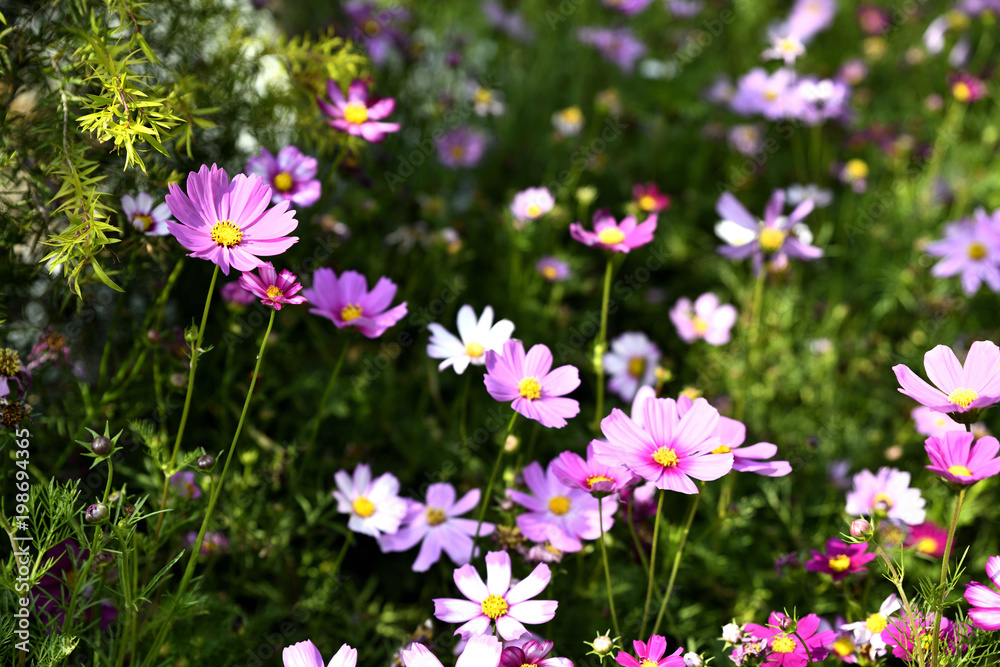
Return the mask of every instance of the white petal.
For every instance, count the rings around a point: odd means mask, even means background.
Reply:
[[[755,233],[732,221],[728,220],[722,220],[715,225],[714,230],[718,237],[731,246],[741,246],[752,242],[758,237]]]

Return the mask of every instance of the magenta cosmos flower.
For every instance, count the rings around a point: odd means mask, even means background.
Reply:
[[[838,634],[833,630],[818,631],[822,620],[815,614],[810,614],[796,621],[794,634],[781,629],[782,622],[788,617],[779,612],[771,612],[767,626],[751,623],[746,624],[743,631],[759,639],[765,639],[770,652],[761,666],[773,665],[783,667],[803,667],[812,661],[819,662],[827,657],[829,649]]]
[[[866,469],[854,476],[852,488],[847,494],[845,511],[852,516],[869,516],[875,512],[892,520],[910,525],[922,524],[926,517],[925,502],[919,489],[910,487],[910,473],[887,467],[880,467],[876,475]]]
[[[975,211],[973,219],[956,222],[945,226],[945,237],[926,246],[927,255],[942,259],[930,270],[934,277],[943,278],[960,274],[960,280],[964,293],[968,296],[975,295],[984,281],[993,293],[1000,292],[1000,211],[995,211],[992,217],[980,208]]]
[[[323,660],[320,651],[310,639],[284,648],[282,652],[283,667],[355,667],[357,662],[357,650],[344,643],[327,665]]]
[[[489,635],[478,635],[471,638],[463,649],[456,662],[454,667],[498,667],[501,658],[502,644],[497,638]],[[427,647],[420,643],[414,641],[410,647],[401,651],[399,655],[405,667],[443,667],[441,662]]]
[[[701,339],[714,346],[724,345],[730,341],[730,332],[737,319],[737,310],[730,304],[720,304],[717,296],[712,293],[704,293],[693,304],[688,298],[682,297],[668,313],[677,330],[679,336],[685,343],[692,343]]]
[[[288,202],[282,202],[267,210],[272,191],[258,176],[238,174],[230,183],[227,173],[214,165],[210,168],[204,164],[197,173],[191,172],[187,179],[187,194],[175,183],[170,184],[166,202],[177,222],[168,221],[169,232],[190,252],[189,256],[213,261],[227,276],[231,266],[239,271],[251,271],[262,264],[261,256],[274,256],[284,252],[299,239],[287,236],[298,224]]]
[[[297,305],[306,302],[306,296],[295,296],[302,288],[301,284],[297,282],[297,277],[285,268],[278,275],[271,262],[265,262],[258,269],[258,276],[250,272],[244,272],[237,281],[240,287],[260,299],[262,304],[280,310],[283,304]]]
[[[531,640],[526,642],[521,646],[510,646],[503,648],[499,667],[573,667],[573,661],[563,657],[545,657],[553,650],[554,642],[550,641],[539,641]]]
[[[474,635],[480,635],[488,632],[492,623],[496,623],[496,631],[505,640],[516,639],[526,632],[523,623],[534,624],[546,623],[554,617],[559,602],[552,600],[533,600],[549,583],[551,575],[548,565],[538,564],[528,577],[511,587],[511,562],[507,551],[486,553],[487,581],[485,585],[476,569],[470,563],[454,570],[455,583],[468,600],[435,598],[435,617],[442,621],[452,623],[465,623],[454,632],[466,639]]]
[[[638,424],[616,407],[601,423],[602,430],[608,441],[606,444],[594,443],[598,460],[610,465],[623,465],[659,488],[690,494],[699,493],[691,478],[708,481],[717,479],[732,470],[734,460],[733,453],[711,453],[721,444],[715,433],[720,414],[702,398],[697,399],[682,418],[679,414],[677,402],[672,399],[658,399],[652,398],[643,403],[643,425]]]
[[[876,553],[865,553],[868,545],[864,543],[854,544],[848,544],[837,538],[832,538],[827,542],[826,555],[813,549],[811,553],[811,559],[804,564],[806,570],[814,572],[823,572],[831,575],[834,581],[840,581],[850,574],[866,570],[866,564],[877,557]]]
[[[486,365],[487,373],[484,379],[487,390],[494,399],[501,402],[512,401],[512,408],[517,412],[550,428],[562,428],[567,424],[566,420],[579,414],[579,403],[575,400],[562,397],[578,387],[580,383],[578,370],[574,366],[566,365],[550,371],[553,361],[549,348],[541,344],[535,345],[525,354],[523,343],[518,340],[509,340],[503,346],[502,355],[492,350],[486,353]]]
[[[658,213],[666,209],[670,204],[670,197],[660,191],[658,185],[653,182],[642,184],[635,184],[632,191],[633,199],[640,210],[647,213]]]
[[[354,271],[345,271],[339,279],[331,268],[320,268],[314,272],[312,288],[304,290],[304,294],[313,305],[309,312],[333,321],[337,328],[356,327],[366,338],[378,338],[388,328],[394,325],[406,315],[408,303],[404,302],[392,308],[388,308],[397,291],[397,285],[386,277],[381,277],[372,290],[368,292],[366,277]]]
[[[315,178],[317,171],[317,162],[315,158],[304,155],[297,147],[291,145],[281,148],[276,157],[263,147],[260,155],[249,159],[245,173],[258,175],[273,188],[272,202],[277,203],[287,200],[297,206],[308,207],[315,203],[321,196],[321,183]]]
[[[570,228],[570,234],[573,239],[588,246],[619,252],[627,253],[631,250],[647,244],[651,242],[657,225],[657,218],[655,214],[648,217],[645,222],[638,224],[635,217],[629,216],[623,219],[619,225],[605,208],[596,212],[593,219],[594,232],[585,230],[579,222],[571,223]]]
[[[933,558],[943,558],[947,537],[948,530],[931,522],[926,522],[915,526],[908,531],[903,544],[904,548],[912,548],[917,552]]]
[[[592,441],[588,446],[586,459],[574,452],[564,450],[550,465],[550,469],[562,483],[596,495],[601,495],[613,493],[623,488],[632,481],[633,477],[623,466],[611,466],[598,461],[594,452],[594,445],[601,441]]]
[[[636,656],[620,651],[615,657],[616,662],[623,667],[684,667],[685,663],[681,655],[683,648],[677,648],[674,653],[666,656],[667,644],[665,637],[658,635],[652,635],[647,644],[639,640],[633,640],[633,646]]]
[[[169,208],[165,202],[153,207],[153,197],[144,192],[140,192],[135,198],[129,195],[124,195],[121,199],[122,210],[133,227],[148,236],[163,236],[171,234],[167,223],[171,221]]]
[[[812,245],[812,233],[802,221],[814,208],[812,200],[804,200],[788,216],[782,215],[786,196],[782,190],[776,190],[767,203],[763,220],[758,220],[729,192],[722,193],[716,205],[716,211],[723,219],[715,225],[715,233],[727,244],[717,249],[721,255],[735,261],[752,257],[755,275],[759,273],[766,258],[780,263],[786,262],[790,258],[806,261],[823,257],[823,251]]]
[[[980,583],[974,581],[966,585],[965,597],[970,606],[968,615],[974,625],[978,628],[985,631],[993,631],[1000,630],[1000,593]],[[992,556],[986,563],[986,573],[995,586],[1000,587],[1000,556]]]
[[[610,350],[603,356],[603,366],[609,376],[608,390],[620,396],[624,401],[631,401],[640,387],[654,384],[656,369],[661,357],[658,347],[642,332],[625,332],[611,342]]]
[[[378,541],[383,552],[396,552],[407,551],[422,542],[417,558],[412,567],[414,572],[425,572],[441,558],[442,550],[457,566],[467,563],[473,548],[472,536],[476,535],[477,521],[458,517],[474,509],[478,505],[481,493],[479,489],[471,489],[456,502],[456,489],[449,483],[434,483],[427,490],[426,504],[410,501],[409,510],[403,524],[396,533],[382,536]],[[488,535],[495,529],[492,523],[483,522],[479,535]]]
[[[911,412],[911,417],[914,421],[914,427],[916,432],[926,436],[943,437],[948,431],[955,430],[964,430],[964,427],[953,420],[946,414],[941,412],[937,412],[925,406],[915,407]]]
[[[383,534],[395,533],[407,512],[407,501],[398,497],[399,485],[398,479],[390,473],[385,473],[373,481],[369,465],[359,464],[351,476],[344,470],[337,471],[335,478],[338,490],[333,492],[333,496],[338,502],[338,512],[351,515],[347,527],[356,532],[369,535],[377,538]]]
[[[926,659],[929,655],[932,639],[934,615],[921,615],[914,621],[904,615],[893,617],[886,628],[881,633],[881,638],[888,647],[892,647],[892,655],[898,658],[909,661],[916,658],[918,651],[923,653]],[[942,617],[939,634],[940,640],[947,646],[954,647],[954,640],[955,628],[949,619]],[[916,647],[919,636],[920,648]]]
[[[961,431],[950,431],[942,438],[932,437],[925,440],[925,449],[932,464],[924,466],[948,482],[968,486],[986,478],[1000,473],[1000,459],[996,456],[1000,448],[1000,442],[993,436],[982,437],[973,445],[975,437],[973,433]]]
[[[893,370],[901,387],[899,391],[935,411],[949,413],[961,413],[991,406],[1000,401],[1000,349],[991,341],[976,341],[971,345],[964,365],[960,364],[954,352],[946,346],[938,345],[924,355],[925,370],[934,387],[920,378],[904,364],[894,365]]]
[[[548,542],[554,547],[564,552],[574,552],[582,550],[582,540],[599,539],[601,532],[601,519],[598,514],[599,508],[603,517],[603,527],[606,532],[613,524],[613,516],[618,507],[615,499],[602,499],[601,503],[588,492],[562,482],[558,466],[553,461],[544,472],[539,462],[533,462],[524,468],[523,475],[524,481],[531,493],[508,489],[507,496],[528,510],[517,517],[517,524],[523,535],[533,541],[541,543]]]
[[[387,133],[394,133],[400,129],[400,124],[381,122],[393,112],[395,104],[394,98],[386,98],[370,104],[367,86],[360,80],[354,80],[349,87],[346,100],[337,82],[331,79],[327,84],[327,92],[332,104],[317,98],[317,102],[324,114],[330,117],[328,124],[336,129],[354,136],[360,136],[370,142],[381,142]]]

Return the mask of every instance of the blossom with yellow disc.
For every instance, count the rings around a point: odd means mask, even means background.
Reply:
[[[381,277],[372,290],[368,291],[366,277],[354,271],[345,271],[339,278],[331,268],[321,268],[314,271],[313,286],[303,292],[312,305],[309,312],[333,321],[337,328],[356,327],[366,338],[377,338],[407,314],[406,301],[390,309],[389,306],[397,291],[397,285],[387,277]]]
[[[377,538],[384,534],[391,534],[397,531],[407,512],[407,502],[398,496],[399,480],[390,473],[385,473],[373,480],[370,467],[366,464],[359,464],[351,476],[344,470],[337,471],[335,478],[338,489],[331,494],[337,501],[338,512],[350,515],[348,526],[350,530]]]
[[[804,564],[805,569],[814,572],[824,572],[831,575],[834,581],[839,581],[856,572],[865,571],[867,563],[875,559],[877,554],[873,552],[866,553],[867,543],[852,544],[846,543],[837,538],[830,538],[827,543],[825,554],[815,550],[811,551],[811,559]]]
[[[510,338],[515,327],[511,321],[504,319],[494,323],[494,312],[491,306],[486,306],[478,320],[472,305],[463,305],[459,310],[457,320],[458,337],[436,322],[428,325],[431,335],[427,349],[428,356],[434,359],[442,359],[437,370],[442,371],[451,366],[457,374],[462,375],[469,365],[480,366],[485,365],[485,356],[488,351],[499,351]]]
[[[575,222],[570,225],[570,234],[573,239],[588,246],[601,248],[607,250],[624,253],[652,242],[657,225],[657,215],[653,214],[648,216],[644,222],[638,224],[635,217],[627,216],[619,224],[607,209],[600,209],[593,215],[593,231],[585,230],[580,222]]]
[[[246,168],[246,174],[257,174],[272,187],[272,202],[277,203],[287,200],[296,206],[307,207],[315,203],[321,196],[321,183],[316,177],[317,171],[317,159],[303,154],[294,144],[281,148],[275,156],[266,148],[261,148],[260,155],[249,158]]]
[[[925,440],[925,449],[932,464],[924,466],[947,481],[960,486],[969,486],[985,478],[997,475],[1000,471],[1000,459],[997,455],[1000,450],[1000,443],[995,437],[989,436],[983,437],[974,442],[975,434],[963,431],[950,431],[942,438],[932,437]]]
[[[297,281],[297,277],[288,270],[284,268],[279,275],[269,261],[258,268],[258,275],[245,271],[238,280],[239,286],[260,299],[262,304],[280,310],[283,304],[290,304],[297,305],[307,302],[306,296],[296,295],[302,289],[302,285]]]
[[[354,80],[349,87],[346,100],[337,82],[331,79],[327,84],[327,93],[332,103],[317,98],[317,102],[324,114],[331,118],[327,122],[331,127],[374,143],[381,142],[387,133],[399,132],[400,125],[396,123],[381,122],[394,111],[395,101],[392,97],[372,102],[366,84],[361,80]]]
[[[511,406],[516,412],[549,428],[563,428],[567,423],[566,419],[576,416],[580,410],[578,401],[563,397],[577,388],[580,383],[578,368],[567,364],[552,370],[553,357],[548,347],[540,344],[533,346],[526,354],[522,341],[509,339],[503,346],[502,351],[490,351],[486,353],[486,365],[487,373],[484,379],[487,390],[495,400],[503,402],[512,401]]]

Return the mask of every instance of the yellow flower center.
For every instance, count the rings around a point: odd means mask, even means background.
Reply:
[[[153,225],[153,220],[151,215],[145,214],[136,214],[133,219],[140,221],[142,225],[144,231],[148,231]]]
[[[846,657],[852,655],[855,650],[855,645],[850,636],[844,636],[835,641],[832,647],[836,654],[841,657]]]
[[[867,178],[869,174],[869,168],[866,162],[857,158],[855,158],[848,161],[845,166],[845,172],[849,181],[855,181]]]
[[[593,475],[586,478],[586,481],[588,488],[592,488],[596,483],[601,482],[610,482],[614,483],[615,480],[603,475]]]
[[[890,497],[883,493],[879,493],[874,496],[872,500],[872,508],[883,511],[887,511],[893,507],[893,502]]]
[[[654,461],[658,464],[664,467],[673,467],[677,465],[679,461],[677,453],[673,449],[664,446],[657,449],[653,456]]]
[[[780,249],[784,242],[786,235],[782,230],[772,227],[765,227],[760,232],[759,241],[761,249],[768,253],[772,253]]]
[[[12,377],[20,370],[20,361],[18,352],[10,348],[0,349],[0,376]]]
[[[551,281],[556,279],[558,275],[556,268],[552,266],[545,266],[542,270],[542,275],[547,279]]]
[[[535,377],[529,376],[522,379],[518,385],[518,390],[521,397],[533,400],[540,398],[541,394],[541,386],[538,380]]]
[[[769,89],[764,94],[765,99],[768,101],[773,101],[777,99],[778,95],[777,91]]]
[[[359,304],[349,304],[342,308],[341,315],[341,319],[346,322],[349,322],[362,316],[362,310]]]
[[[938,548],[938,541],[933,538],[925,537],[918,541],[918,542],[915,546],[916,550],[928,554],[933,554]]]
[[[974,242],[969,245],[967,252],[970,259],[975,260],[982,260],[987,254],[985,245],[979,242],[978,242]]]
[[[642,660],[639,667],[658,667],[658,662],[654,661],[647,658]]]
[[[968,84],[963,81],[957,81],[952,88],[952,93],[955,99],[960,102],[966,102],[970,99],[972,92]]]
[[[947,398],[950,403],[957,405],[962,408],[966,408],[979,397],[978,393],[973,390],[965,388],[957,388],[949,394]]]
[[[287,172],[283,171],[274,176],[273,184],[276,189],[281,192],[287,192],[293,187],[293,177]]]
[[[460,146],[455,146],[450,149],[451,156],[456,159],[460,159],[464,156],[465,152],[464,148]]]
[[[484,353],[484,348],[480,343],[476,342],[471,342],[466,345],[466,354],[471,358],[477,358],[481,357]]]
[[[447,518],[446,514],[441,508],[428,508],[426,511],[427,521],[429,525],[434,526],[440,525],[440,524],[445,522]]]
[[[528,217],[534,219],[542,214],[541,207],[536,204],[530,204],[526,210]]]
[[[787,635],[776,635],[772,640],[771,647],[773,651],[780,653],[789,653],[795,650],[797,645],[793,639]]]
[[[601,230],[598,234],[598,239],[600,243],[609,246],[618,244],[625,240],[625,234],[618,228],[613,226],[609,226]]]
[[[549,509],[555,514],[560,516],[565,514],[569,511],[571,503],[567,497],[559,495],[551,498],[549,502]]]
[[[731,448],[724,444],[711,451],[712,454],[723,454],[732,452]]]
[[[508,604],[502,596],[496,595],[491,595],[481,602],[481,610],[485,615],[494,620],[507,613],[508,609]]]
[[[375,511],[375,506],[370,500],[363,496],[360,496],[354,500],[352,504],[353,511],[360,516],[366,518],[371,517]]]
[[[866,628],[874,634],[882,632],[888,625],[888,621],[886,617],[879,613],[873,613],[866,619],[865,624]]]
[[[344,109],[344,118],[347,122],[358,125],[362,124],[368,120],[368,109],[362,102],[349,102]]]
[[[694,328],[696,333],[700,335],[704,335],[708,331],[709,325],[707,320],[697,315],[692,318],[691,323]]]
[[[634,357],[630,359],[628,367],[628,372],[632,377],[641,378],[644,372],[646,365],[646,360],[642,357]]]
[[[950,10],[947,14],[948,23],[950,28],[958,30],[963,30],[969,26],[970,20],[968,16],[959,10]]]
[[[700,397],[701,397],[701,391],[694,387],[685,387],[680,394],[687,397],[693,401]]]
[[[478,88],[474,95],[475,102],[478,104],[488,104],[492,102],[493,98],[493,93],[488,89],[482,88]]]
[[[273,299],[283,296],[283,292],[275,285],[270,285],[267,289],[266,293],[268,298]]]
[[[948,472],[953,475],[957,476],[966,477],[971,477],[972,475],[971,471],[965,466],[957,465],[953,465],[948,468]]]
[[[578,107],[574,106],[565,109],[560,112],[560,117],[566,124],[573,125],[579,124],[583,119],[582,111]]]
[[[837,573],[846,571],[851,565],[850,557],[845,554],[841,554],[834,557],[829,558],[828,563],[831,570]]]
[[[224,247],[232,247],[238,245],[242,239],[242,232],[240,228],[229,220],[223,220],[215,223],[210,231],[212,240],[217,244]]]
[[[657,200],[652,196],[647,194],[640,197],[638,204],[641,210],[648,212],[654,210],[657,206]]]

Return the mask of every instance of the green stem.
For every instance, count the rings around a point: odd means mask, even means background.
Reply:
[[[496,460],[485,492],[483,496],[476,531],[473,537],[473,542],[472,551],[470,554],[470,562],[475,555],[476,546],[491,496],[493,487],[500,467],[505,448],[506,441],[511,432],[518,413],[514,412],[508,425],[504,436],[500,444]]]
[[[108,500],[110,493],[112,485],[113,469],[113,465],[110,454],[106,459],[108,464],[108,476],[104,493],[102,497],[102,503],[106,504]]]
[[[305,442],[305,447],[304,457],[307,462],[308,457],[313,445],[322,421],[324,417],[325,408],[328,400],[338,376],[345,358],[348,345],[345,341],[333,371],[327,383],[319,403],[316,414],[311,423],[310,433]]]
[[[459,427],[459,433],[462,446],[462,455],[467,463],[469,457],[467,439],[467,431],[466,424],[468,400],[472,371],[471,367],[466,368],[467,374],[461,401]]]
[[[676,551],[666,591],[661,602],[659,610],[652,632],[653,635],[658,634],[658,630],[663,617],[672,592],[684,548],[700,501],[701,493],[699,492],[694,498]],[[703,490],[705,482],[701,483]]]
[[[921,646],[921,640],[923,632],[920,624],[917,618],[914,614],[902,584],[903,580],[896,569],[893,563],[879,544],[873,540],[876,551],[883,560],[890,571],[891,578],[900,596],[902,606],[906,621],[915,631],[916,635],[913,639],[915,648]],[[924,651],[919,649],[916,653],[918,667],[924,667]]]
[[[616,636],[621,636],[620,632],[614,603],[607,551],[604,538],[603,517],[603,498],[598,498],[599,508],[598,516],[599,520],[600,536],[599,540],[602,553],[610,613],[612,618],[614,630]]]
[[[807,643],[805,641],[800,635],[796,629],[792,634],[800,641],[803,648],[807,656],[808,664],[812,664],[814,661]]]
[[[939,585],[941,592],[938,609],[935,611],[935,615],[932,632],[930,663],[931,667],[937,667],[937,661],[939,646],[941,621],[945,602],[948,592],[945,588],[947,579],[948,563],[953,545],[954,538],[966,491],[964,486],[959,492],[955,502],[953,514],[949,528],[944,554],[943,553]]]
[[[600,327],[598,340],[594,350],[594,364],[597,376],[597,400],[595,417],[593,429],[597,433],[600,429],[600,423],[603,416],[604,382],[604,373],[603,358],[606,346],[607,324],[614,255],[608,254],[603,288]]]
[[[633,540],[634,546],[639,557],[643,570],[648,570],[648,562],[645,555],[644,550],[636,532],[633,520],[633,516],[634,494],[630,498],[627,504],[627,520],[630,533]]]
[[[654,523],[654,528],[648,574],[649,573],[647,591],[639,636],[645,637],[645,631],[650,605],[654,581],[654,575],[660,520],[665,492],[660,489],[656,513]]]

